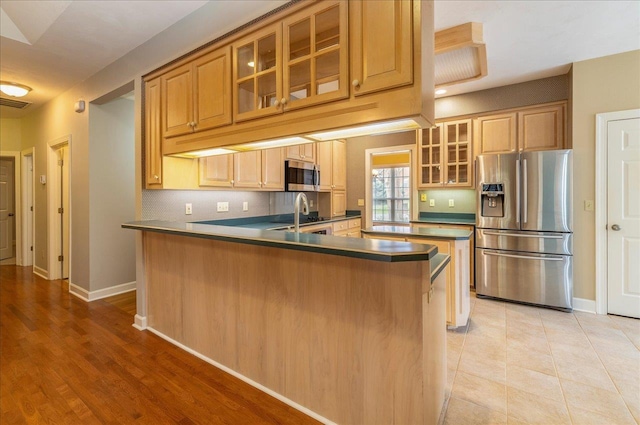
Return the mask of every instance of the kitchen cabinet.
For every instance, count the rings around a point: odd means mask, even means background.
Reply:
[[[346,143],[343,139],[334,141],[320,142],[316,143],[316,162],[320,171],[320,191],[342,190],[346,190]]]
[[[199,57],[192,61],[171,70],[161,76],[163,117],[162,124],[162,135],[166,138],[204,131],[217,127],[231,124],[230,70],[230,48],[227,46]]]
[[[199,185],[204,186],[250,190],[259,190],[280,191],[284,190],[284,162],[281,148],[242,152],[235,154],[212,156],[199,159]]]
[[[295,145],[286,147],[286,159],[293,160],[303,161],[308,162],[315,163],[316,157],[316,148],[314,143],[309,143],[307,144]]]
[[[474,127],[476,150],[477,154],[489,154],[510,153],[520,151],[532,151],[562,149],[565,147],[566,133],[566,102],[550,104],[507,111],[486,116],[481,116],[475,119]]]
[[[433,239],[426,237],[419,236],[394,234],[389,236],[371,235],[364,233],[363,238],[391,240],[431,245],[436,245],[439,254],[445,254],[450,256],[450,264],[446,272],[446,321],[447,325],[453,328],[466,325],[470,314],[470,296],[469,277],[471,270],[468,268],[471,251],[470,240],[440,239]]]
[[[355,237],[360,238],[361,222],[361,218],[357,218],[353,219],[343,220],[333,223],[333,236]]]
[[[157,187],[162,188],[162,151],[161,118],[161,90],[160,77],[150,81],[145,84],[145,106],[144,110],[145,120],[145,131],[144,135],[145,141],[145,186],[147,189]]]
[[[351,62],[352,84],[355,96],[363,95],[413,83],[413,41],[411,29],[412,25],[412,3],[408,1],[377,1],[355,0],[349,2],[350,8],[351,32]]]
[[[234,70],[233,82],[234,92],[234,120],[238,122],[280,113],[284,111],[349,97],[347,74],[347,4],[339,1],[323,1],[302,10],[246,36],[233,44]]]
[[[458,187],[471,188],[473,184],[472,178],[473,174],[472,143],[472,127],[470,119],[441,123],[431,128],[422,130],[422,137],[418,139],[420,144],[419,155],[420,168],[419,173],[419,188],[443,187],[452,188]]]

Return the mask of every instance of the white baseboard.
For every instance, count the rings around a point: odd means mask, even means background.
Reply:
[[[147,329],[147,317],[145,316],[139,316],[137,313],[134,318],[134,323],[132,326],[137,329],[142,331],[143,330]]]
[[[210,364],[262,391],[290,406],[313,418],[326,425],[338,425],[328,419],[298,404],[284,396],[262,385],[239,373],[211,359],[167,336],[151,327],[147,327],[148,330],[169,342]]]
[[[596,314],[596,304],[595,300],[584,299],[580,298],[573,298],[573,310],[583,312]]]
[[[136,282],[134,281],[94,291],[88,291],[70,282],[69,285],[69,292],[73,295],[87,302],[89,302],[108,297],[136,290]]]
[[[34,265],[33,268],[33,273],[42,278],[46,280],[48,280],[48,271],[38,267]]]

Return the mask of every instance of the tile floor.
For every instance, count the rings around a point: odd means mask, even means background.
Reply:
[[[577,312],[573,314],[473,297],[470,321],[465,328],[447,332],[448,377],[446,395],[448,399],[444,421],[444,425],[489,424],[539,424],[544,425],[567,424],[607,424],[640,424],[640,320],[614,316],[597,315]]]

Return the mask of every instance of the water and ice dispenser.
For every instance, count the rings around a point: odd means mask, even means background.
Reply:
[[[484,217],[504,217],[504,185],[501,183],[482,183],[481,200],[481,215]]]

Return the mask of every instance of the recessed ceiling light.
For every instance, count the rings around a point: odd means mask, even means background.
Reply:
[[[32,90],[30,87],[21,84],[15,83],[10,82],[0,81],[0,91],[9,96],[16,97],[20,97],[25,96],[28,92]]]
[[[446,93],[448,91],[444,89],[439,89],[435,91],[436,96],[437,95],[441,95]]]

